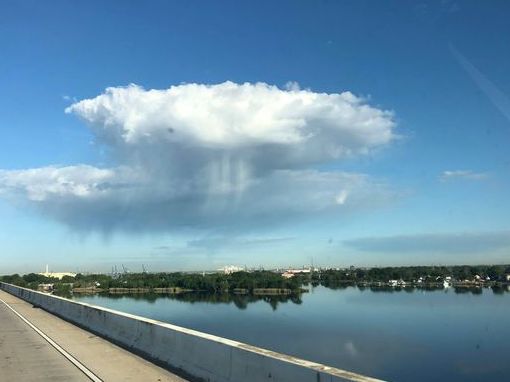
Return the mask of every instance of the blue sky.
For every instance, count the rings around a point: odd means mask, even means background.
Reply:
[[[153,269],[213,269],[227,264],[281,266],[315,263],[325,266],[510,262],[509,144],[510,140],[510,31],[508,2],[449,1],[401,2],[330,1],[312,2],[233,2],[108,1],[67,2],[2,1],[0,9],[0,273],[36,271],[47,263],[56,270],[107,270],[122,262],[135,271],[144,263]]]

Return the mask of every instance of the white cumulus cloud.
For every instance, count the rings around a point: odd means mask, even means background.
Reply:
[[[391,193],[385,184],[362,174],[318,170],[316,166],[369,152],[391,142],[395,138],[393,113],[366,104],[365,100],[348,92],[328,94],[302,90],[294,82],[283,89],[263,83],[243,83],[227,82],[215,85],[191,84],[176,85],[164,90],[146,90],[138,86],[112,87],[96,97],[73,103],[65,111],[83,119],[92,131],[98,144],[106,146],[116,167],[98,168],[88,165],[56,166],[19,170],[0,170],[0,196],[31,204],[44,213],[75,228],[90,230],[112,230],[169,229],[179,226],[196,226],[205,227],[254,225],[321,213],[359,209],[386,200]]]
[[[189,84],[173,86],[165,90],[147,90],[135,85],[107,88],[104,94],[72,104],[66,109],[66,113],[74,113],[88,122],[97,135],[123,145],[134,146],[144,143],[157,143],[214,149],[242,149],[272,146],[279,152],[290,150],[299,155],[293,155],[295,160],[303,159],[298,156],[324,159],[329,157],[336,158],[350,154],[357,154],[387,143],[394,137],[392,113],[370,106],[350,92],[328,94],[302,90],[294,85],[285,90],[263,83],[240,83],[226,82],[215,85]]]

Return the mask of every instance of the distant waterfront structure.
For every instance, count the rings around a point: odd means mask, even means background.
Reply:
[[[68,272],[49,272],[49,267],[47,263],[46,267],[45,272],[40,273],[38,274],[47,277],[51,277],[61,279],[65,276],[75,277],[76,275],[76,273]]]
[[[219,269],[219,271],[223,271],[224,274],[229,274],[245,270],[244,268],[238,266],[232,265],[227,265],[229,266],[224,266],[224,267]]]
[[[312,270],[311,268],[305,268],[301,269],[289,269],[282,274],[283,277],[287,278],[291,278],[299,274],[310,274]]]

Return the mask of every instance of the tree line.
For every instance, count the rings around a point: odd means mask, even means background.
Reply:
[[[408,282],[416,281],[421,278],[424,283],[432,282],[449,277],[457,281],[472,280],[477,276],[484,280],[488,278],[492,281],[505,281],[505,276],[510,274],[510,265],[461,265],[459,266],[411,266],[397,267],[361,268],[354,268],[338,270],[325,270],[312,274],[312,281],[320,283],[324,285],[339,283],[347,281],[356,282],[386,282],[389,280],[402,280]]]
[[[17,274],[0,277],[1,281],[29,288],[36,289],[39,284],[68,284],[72,283],[74,288],[80,288],[97,287],[102,289],[117,288],[180,288],[186,290],[209,292],[213,293],[220,292],[231,292],[240,289],[250,292],[257,288],[276,289],[286,289],[297,291],[303,283],[300,277],[289,279],[284,278],[280,274],[268,271],[262,271],[246,272],[242,271],[229,274],[217,273],[206,274],[186,273],[125,273],[114,277],[106,274],[78,274],[74,277],[64,276],[61,280],[32,273],[21,276]]]
[[[286,289],[297,292],[308,283],[330,287],[346,282],[386,282],[390,280],[403,280],[407,282],[412,282],[421,278],[424,283],[432,282],[449,277],[457,281],[471,280],[477,276],[484,280],[488,278],[492,281],[506,281],[506,275],[510,275],[510,265],[464,265],[460,266],[417,266],[395,267],[333,269],[319,270],[306,275],[299,274],[291,278],[284,278],[281,274],[270,271],[242,271],[229,274],[217,273],[208,273],[204,274],[175,272],[171,273],[125,273],[113,276],[108,274],[78,274],[74,277],[64,276],[61,280],[34,273],[23,275],[15,274],[0,277],[1,281],[37,290],[38,284],[54,284],[54,289],[85,288],[96,287],[107,290],[111,288],[175,288],[212,293],[225,293],[241,290],[251,293],[257,288],[274,289]]]

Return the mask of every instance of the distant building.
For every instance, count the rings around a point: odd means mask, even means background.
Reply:
[[[393,287],[400,286],[405,286],[406,284],[407,283],[403,280],[402,279],[398,280],[395,280],[393,279],[388,281],[388,285]]]
[[[65,276],[75,277],[76,275],[76,273],[68,272],[49,272],[49,268],[47,264],[46,267],[46,271],[38,274],[47,277],[51,277],[61,279]]]
[[[38,287],[38,291],[45,292],[51,292],[53,289],[53,284],[39,284]]]
[[[224,267],[219,269],[221,272],[222,270],[224,274],[230,274],[235,272],[239,272],[244,270],[244,268],[238,266],[232,265],[228,265],[230,266],[224,266]]]
[[[311,271],[311,269],[307,268],[303,269],[290,269],[286,271],[287,273],[296,274],[309,274]]]
[[[311,269],[307,268],[309,269],[289,269],[282,274],[283,277],[286,278],[291,278],[297,275],[302,274],[309,274],[311,273]]]

